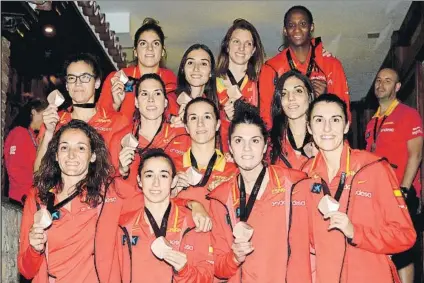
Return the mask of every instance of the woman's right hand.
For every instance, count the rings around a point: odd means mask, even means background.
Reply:
[[[179,192],[185,188],[189,187],[190,185],[188,182],[188,177],[186,173],[184,172],[178,172],[177,175],[178,179],[177,183],[175,187],[172,191],[171,193],[171,197],[176,197],[179,193]]]
[[[57,105],[49,104],[47,108],[43,111],[42,115],[44,124],[46,129],[46,132],[54,133],[56,126],[59,120],[59,116],[57,111],[58,109]]]
[[[111,92],[112,90],[113,104],[113,108],[117,111],[118,111],[125,97],[124,86],[123,82],[120,79],[120,74],[118,71],[111,79],[112,87]]]
[[[182,118],[179,116],[172,116],[170,120],[171,126],[173,128],[179,128],[184,127],[184,124]]]
[[[30,230],[29,235],[29,242],[31,247],[35,250],[40,253],[40,254],[44,252],[45,248],[45,244],[47,241],[47,234],[43,227],[43,225],[41,224],[34,223]]]
[[[235,238],[232,247],[231,247],[234,254],[234,259],[238,266],[239,265],[244,262],[247,256],[254,251],[251,241],[247,241],[243,239],[239,239]]]
[[[123,147],[120,152],[119,155],[119,171],[122,176],[127,176],[129,172],[130,167],[129,169],[130,164],[134,161],[135,156],[135,152],[136,148],[130,147]]]

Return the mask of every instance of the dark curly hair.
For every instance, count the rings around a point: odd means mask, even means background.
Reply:
[[[56,159],[56,155],[58,151],[59,143],[60,138],[65,131],[73,129],[82,131],[86,135],[90,141],[90,146],[91,152],[96,154],[96,158],[95,162],[89,164],[88,172],[85,178],[76,184],[76,189],[83,198],[85,203],[94,208],[103,201],[103,197],[112,179],[113,169],[109,160],[109,153],[107,149],[103,138],[96,130],[85,122],[80,120],[71,120],[69,123],[61,127],[54,135],[49,144],[47,151],[42,160],[39,170],[35,173],[34,180],[34,187],[38,188],[38,195],[40,200],[43,204],[47,204],[49,192],[52,188],[56,188],[60,193],[63,188],[61,174],[61,170]]]

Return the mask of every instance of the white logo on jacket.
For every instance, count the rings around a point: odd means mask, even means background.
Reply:
[[[116,197],[109,197],[111,198],[106,198],[105,201],[105,203],[114,202],[116,202],[117,198],[116,200]]]
[[[360,190],[359,190],[354,193],[358,196],[360,196],[370,198],[372,197],[372,193],[371,192],[367,192]]]
[[[293,200],[292,203],[293,206],[304,206],[306,205],[306,201],[302,200],[303,201]]]
[[[278,206],[282,206],[286,203],[285,202],[284,200],[280,200],[278,201],[274,201],[270,204],[272,204],[272,207]]]
[[[9,154],[11,155],[15,155],[16,153],[16,146],[11,146],[10,149]]]
[[[193,251],[194,249],[195,248],[191,245],[186,244],[184,247],[185,250],[188,250]]]

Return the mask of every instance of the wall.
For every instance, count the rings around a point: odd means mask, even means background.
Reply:
[[[19,282],[19,276],[17,268],[17,256],[19,244],[19,235],[21,219],[22,214],[21,211],[21,207],[11,204],[6,201],[2,201],[1,215],[2,221],[2,251],[1,256],[2,266],[1,283],[14,283]]]

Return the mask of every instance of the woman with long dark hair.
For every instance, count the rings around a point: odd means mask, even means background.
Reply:
[[[271,146],[270,159],[272,164],[280,164],[286,167],[300,170],[303,164],[314,155],[316,150],[311,136],[307,131],[307,110],[314,97],[312,85],[307,77],[296,71],[289,71],[281,76],[278,81],[272,102],[272,106],[271,110],[273,122],[273,126],[270,133]]]
[[[170,99],[169,112],[172,115],[171,122],[182,126],[182,119],[186,105],[191,100],[197,97],[204,97],[209,99],[218,107],[218,99],[216,89],[215,60],[212,51],[205,44],[194,44],[186,50],[182,58],[178,71],[177,87],[175,91],[175,96],[177,100]]]
[[[287,236],[292,227],[292,223],[307,223],[307,219],[299,217],[295,219],[291,217],[292,212],[298,209],[305,210],[305,200],[298,198],[299,192],[308,188],[298,185],[301,180],[307,176],[302,172],[264,163],[263,158],[267,148],[267,141],[268,133],[264,122],[259,115],[259,110],[244,102],[237,101],[235,115],[231,123],[229,131],[229,148],[240,173],[218,187],[208,195],[210,202],[210,213],[213,221],[212,242],[214,249],[215,277],[233,282],[310,282],[311,274],[308,265],[303,264],[309,262],[309,244],[308,237],[300,237],[308,232],[301,227],[296,230],[296,249],[291,250]]]
[[[39,100],[34,99],[29,101],[20,109],[19,113],[12,123],[10,131],[5,141],[4,150],[5,165],[7,170],[9,181],[9,198],[23,203],[33,183],[33,170],[38,144],[38,132],[43,123],[42,114],[48,104]]]
[[[176,86],[176,75],[170,70],[161,66],[161,62],[166,58],[165,37],[163,30],[158,21],[151,18],[146,18],[143,22],[141,26],[136,32],[134,38],[134,55],[136,58],[136,65],[125,68],[117,72],[110,73],[104,82],[98,104],[109,110],[113,110],[121,112],[129,120],[131,120],[136,109],[134,104],[135,96],[135,86],[136,82],[142,75],[151,73],[158,74],[164,82],[166,93],[170,93],[174,91]],[[128,80],[124,83],[121,79],[121,71],[125,74]]]
[[[293,6],[285,14],[284,18],[283,37],[288,45],[277,55],[265,62],[260,74],[259,83],[261,115],[271,129],[272,123],[270,112],[271,108],[271,101],[275,90],[277,78],[289,70],[297,70],[308,77],[311,81],[314,93],[316,97],[327,91],[335,94],[344,100],[348,107],[348,113],[350,113],[349,108],[349,94],[346,77],[341,62],[333,56],[327,54],[323,47],[320,37],[313,37],[313,33],[315,28],[312,13],[305,6]]]
[[[357,282],[400,282],[395,266],[391,260],[390,255],[404,251],[411,247],[417,238],[394,172],[385,158],[380,158],[366,151],[351,149],[346,141],[346,135],[349,130],[347,106],[338,96],[331,94],[323,94],[311,103],[308,113],[308,130],[319,150],[318,154],[305,165],[304,170],[309,175],[310,183],[306,201],[308,209],[309,231],[312,246],[315,250],[316,264],[316,283]],[[293,239],[298,236],[293,229]],[[292,217],[296,217],[295,210]]]
[[[234,112],[234,103],[236,99],[241,99],[255,106],[259,105],[259,98],[257,86],[260,71],[265,59],[265,52],[258,31],[251,23],[244,19],[236,19],[228,30],[221,43],[220,50],[217,61],[216,73],[217,79],[217,89],[220,107],[223,109],[221,117],[221,133],[223,141],[223,150],[228,153],[228,128]]]

